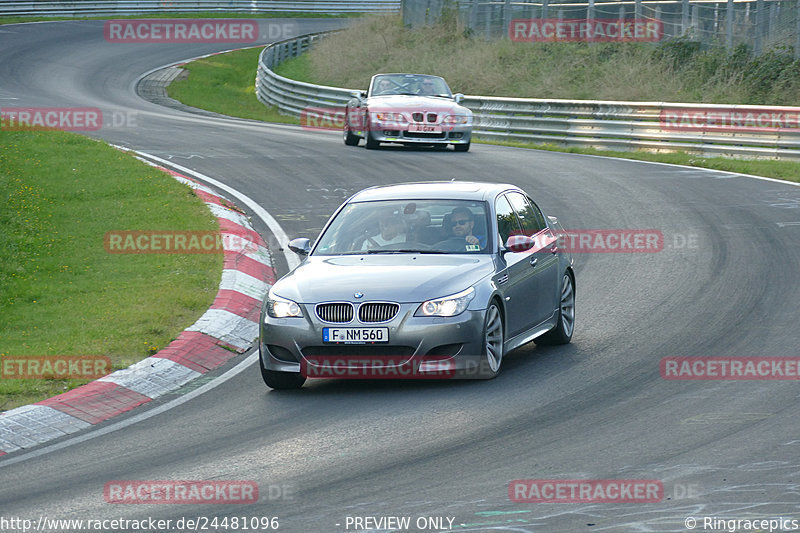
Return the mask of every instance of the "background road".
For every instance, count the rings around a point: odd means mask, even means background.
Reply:
[[[262,384],[257,365],[184,404],[122,430],[15,464],[0,460],[0,516],[94,519],[199,516],[279,516],[281,532],[345,532],[347,516],[448,516],[460,531],[685,531],[684,517],[766,518],[800,516],[800,427],[797,383],[789,381],[664,381],[659,375],[659,359],[668,356],[800,356],[797,331],[800,290],[800,187],[709,171],[627,161],[480,145],[467,154],[399,149],[373,151],[343,146],[340,134],[194,115],[150,104],[135,94],[135,81],[151,68],[236,45],[227,44],[111,44],[104,42],[101,21],[0,26],[0,106],[94,107],[126,121],[93,134],[108,141],[147,152],[218,179],[253,198],[279,221],[289,236],[314,238],[328,216],[350,193],[374,184],[445,178],[512,182],[526,189],[547,213],[558,216],[566,228],[659,229],[665,236],[665,250],[651,254],[577,254],[577,329],[571,346],[524,347],[506,357],[502,374],[494,381],[424,382],[312,381],[299,391],[273,392]],[[103,485],[110,480],[254,480],[262,489],[259,503],[251,505],[113,505],[103,502]],[[653,479],[664,481],[664,500],[649,504],[524,504],[509,502],[507,491],[511,479]],[[341,20],[296,20],[299,34],[341,25]],[[200,385],[195,383],[127,416],[161,405]],[[281,253],[275,252],[279,274],[287,272]],[[201,379],[206,383],[231,365]],[[269,241],[264,224],[253,220]]]

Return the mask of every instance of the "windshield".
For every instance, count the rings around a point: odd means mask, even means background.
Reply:
[[[350,203],[339,212],[320,238],[313,255],[426,253],[437,254],[490,253],[492,243],[490,238],[486,203],[481,201],[412,199],[362,202]]]
[[[391,75],[383,75],[375,76],[371,87],[370,96],[400,95],[409,95],[438,96],[450,98],[452,94],[445,80],[439,77],[435,76],[404,74],[395,74]]]

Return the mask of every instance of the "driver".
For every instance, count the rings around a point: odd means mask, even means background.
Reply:
[[[469,208],[461,206],[453,208],[450,214],[450,228],[445,228],[445,230],[449,230],[450,238],[454,240],[461,239],[468,245],[478,246],[482,249],[486,243],[486,236],[476,236],[473,234],[474,224],[474,216]]]
[[[424,78],[420,84],[420,88],[418,92],[419,95],[433,95],[437,94],[434,83],[433,79],[428,78]]]

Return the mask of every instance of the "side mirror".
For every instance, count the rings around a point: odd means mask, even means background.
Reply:
[[[455,103],[460,104],[463,102],[464,98],[464,94],[460,93],[456,93],[454,96],[454,99]]]
[[[528,251],[534,247],[536,243],[535,239],[532,237],[524,235],[511,235],[507,240],[504,247],[509,251],[517,253]]]
[[[294,239],[288,243],[288,248],[299,256],[304,257],[308,256],[311,250],[311,243],[310,239],[306,238],[298,238]]]
[[[367,97],[367,91],[360,91],[362,92],[358,93],[358,97],[361,99],[366,99]]]

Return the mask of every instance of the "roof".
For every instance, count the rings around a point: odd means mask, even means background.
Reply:
[[[505,190],[519,188],[513,185],[481,182],[455,181],[431,181],[429,182],[415,182],[372,187],[361,191],[353,196],[349,201],[365,201],[411,199],[447,199],[486,200]]]

